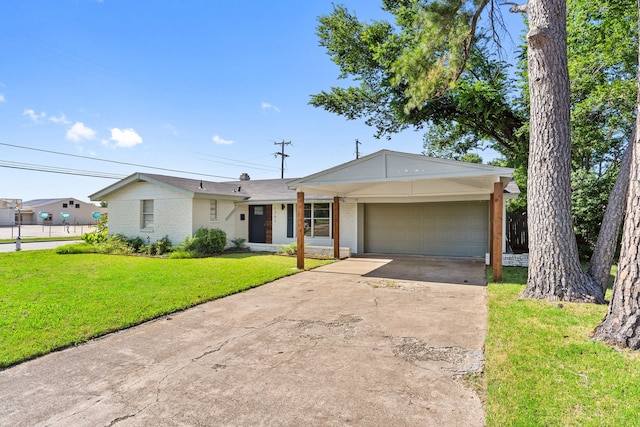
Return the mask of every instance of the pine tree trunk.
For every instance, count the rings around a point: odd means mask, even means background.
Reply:
[[[613,289],[613,294],[606,317],[594,331],[594,339],[622,347],[628,347],[635,350],[640,349],[640,263],[638,257],[638,250],[640,246],[640,178],[639,168],[640,156],[639,141],[635,139],[634,143],[631,175],[621,247],[621,253]]]
[[[588,273],[602,288],[604,293],[606,293],[611,268],[618,240],[619,232],[622,224],[627,198],[630,171],[633,152],[633,143],[636,137],[636,128],[634,127],[631,139],[623,157],[615,184],[609,197],[607,207],[602,222],[595,248],[591,258]]]
[[[528,177],[529,273],[526,289],[521,297],[527,298],[604,303],[602,288],[581,269],[571,217],[570,184],[571,150],[570,127],[570,104],[566,41],[566,0],[530,0],[526,6],[529,18],[529,32],[527,36],[531,118],[530,123],[530,147]]]
[[[636,350],[640,349],[640,262],[638,255],[640,243],[640,143],[637,134],[633,140],[632,159],[624,225],[621,246],[620,260],[613,288],[613,295],[609,305],[607,315],[600,325],[594,330],[594,339],[623,347],[627,347]],[[637,109],[636,130],[640,125],[640,110]],[[640,91],[637,104],[640,108]],[[640,0],[637,6],[640,12]]]

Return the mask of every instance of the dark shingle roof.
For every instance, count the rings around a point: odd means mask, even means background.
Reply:
[[[287,184],[294,179],[276,179],[217,182],[145,173],[136,173],[90,196],[92,200],[102,197],[130,183],[138,181],[146,181],[170,187],[197,196],[197,195],[226,197],[248,202],[265,202],[269,201],[280,202],[296,201],[296,192],[288,189]],[[330,199],[326,196],[309,194],[304,196],[307,200]]]

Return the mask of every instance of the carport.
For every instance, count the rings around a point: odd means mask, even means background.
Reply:
[[[332,224],[334,256],[338,258],[341,236],[341,231],[355,235],[357,253],[385,253],[394,254],[484,258],[485,253],[489,252],[495,280],[501,280],[502,268],[502,254],[506,246],[504,238],[505,199],[516,197],[519,192],[512,180],[513,169],[434,158],[421,155],[382,150],[373,154],[291,182],[288,188],[297,191],[296,235],[297,240],[298,268],[304,268],[305,220],[305,193],[333,196]],[[341,206],[349,205],[355,214],[344,224],[345,217],[340,214]]]

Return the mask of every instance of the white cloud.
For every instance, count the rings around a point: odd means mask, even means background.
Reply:
[[[58,117],[53,116],[49,117],[49,121],[53,122],[54,123],[70,124],[71,123],[66,117],[64,114],[62,114]]]
[[[115,142],[115,147],[120,147],[129,148],[134,146],[143,142],[141,136],[133,129],[127,129],[111,128],[111,136],[110,140]]]
[[[0,103],[2,103],[6,102],[6,98],[5,98],[4,94],[0,93]]]
[[[280,111],[280,109],[276,106],[264,101],[261,104],[261,108],[264,110],[273,110],[279,113]]]
[[[164,126],[163,124],[163,128],[168,130],[175,136],[179,135],[177,130],[173,125],[169,124],[165,124]]]
[[[226,140],[217,135],[214,135],[212,138],[213,142],[217,143],[215,144],[230,145],[234,143],[234,141],[230,140]]]
[[[92,129],[86,126],[81,122],[77,122],[68,129],[66,134],[66,138],[73,141],[88,140],[95,138],[96,132]]]
[[[46,113],[44,112],[40,113],[36,113],[33,109],[28,109],[23,112],[23,116],[25,116],[29,117],[32,121],[37,123],[41,121],[40,120],[45,118],[46,117]]]

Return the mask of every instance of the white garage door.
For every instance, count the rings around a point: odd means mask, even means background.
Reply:
[[[468,202],[417,203],[411,204],[365,204],[365,253],[413,254],[464,257],[483,257],[488,250],[488,201],[473,201]]]

